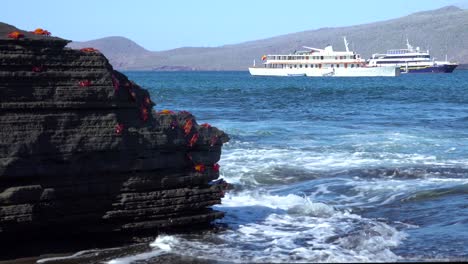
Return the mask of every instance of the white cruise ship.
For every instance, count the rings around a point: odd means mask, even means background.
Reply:
[[[337,77],[350,77],[373,76],[387,76],[392,77],[400,75],[400,67],[393,66],[377,67],[368,67],[365,60],[358,54],[349,50],[346,38],[344,38],[346,51],[334,51],[332,46],[328,46],[323,49],[305,47],[305,51],[294,52],[294,54],[282,55],[265,55],[261,58],[263,62],[260,66],[256,66],[254,60],[254,66],[249,68],[250,74],[256,76],[301,76],[320,77],[324,76]]]
[[[458,65],[457,63],[453,63],[446,60],[444,61],[436,61],[432,59],[428,51],[421,51],[419,47],[414,48],[407,39],[407,49],[399,49],[389,50],[384,54],[373,54],[371,59],[369,60],[368,65],[372,67],[385,66],[396,66],[400,67],[402,73],[451,73]]]

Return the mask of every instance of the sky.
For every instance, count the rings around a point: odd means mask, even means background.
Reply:
[[[326,0],[164,0],[41,0],[1,0],[0,22],[8,23],[25,30],[40,28],[50,31],[52,35],[76,41],[86,41],[111,36],[121,36],[129,38],[148,50],[155,51],[191,46],[196,47],[213,47],[267,38],[285,34],[328,27],[351,26],[396,18],[416,12],[435,9],[449,5],[456,5],[468,9],[468,0],[338,0],[332,1]]]

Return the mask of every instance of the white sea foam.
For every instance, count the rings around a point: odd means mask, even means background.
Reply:
[[[141,253],[136,255],[128,256],[111,260],[106,264],[129,264],[136,261],[141,260],[145,260],[159,256],[171,252],[171,251],[179,241],[175,236],[161,235],[156,238],[156,240],[149,245],[153,248],[152,251],[148,252]]]
[[[279,179],[287,180],[286,175],[275,173],[278,168],[284,169],[286,168],[299,169],[305,172],[317,172],[347,170],[365,168],[419,166],[451,166],[464,167],[468,166],[468,160],[442,160],[433,155],[413,154],[382,152],[377,153],[369,152],[321,152],[321,149],[275,148],[237,148],[224,150],[221,162],[223,174],[228,181],[232,183],[251,184],[259,184],[258,179],[262,177],[272,180]]]
[[[340,262],[396,261],[400,259],[390,250],[401,242],[406,235],[383,223],[370,219],[366,219],[346,211],[336,209],[326,204],[314,202],[307,198],[294,195],[279,196],[260,192],[243,192],[236,195],[227,194],[222,205],[216,206],[217,210],[226,211],[226,217],[220,221],[228,224],[229,228],[224,231],[207,235],[197,238],[192,236],[176,235],[172,236],[164,235],[159,237],[151,244],[153,251],[113,260],[108,264],[128,264],[138,260],[147,259],[171,252],[195,257],[221,261],[226,260],[239,263],[252,262]]]
[[[366,219],[343,210],[338,210],[326,204],[314,202],[305,197],[294,195],[281,196],[258,192],[245,192],[235,195],[227,195],[222,205],[216,206],[217,210],[226,211],[226,216],[221,222],[228,224],[229,229],[200,238],[186,237],[182,235],[172,236],[161,236],[151,244],[155,251],[116,260],[109,263],[129,263],[136,260],[156,256],[162,252],[173,252],[200,258],[238,262],[342,262],[377,261],[395,261],[399,259],[396,255],[391,252],[391,248],[397,246],[404,237],[404,234],[385,224],[371,219]]]
[[[309,183],[315,190],[310,192],[310,197],[319,200],[323,199],[324,194],[333,198],[333,202],[339,205],[340,208],[345,208],[356,207],[365,208],[382,206],[396,201],[400,201],[412,196],[422,191],[428,191],[442,189],[450,189],[459,186],[468,185],[468,178],[439,178],[435,177],[427,178],[401,179],[395,179],[390,177],[372,178],[355,178],[335,178],[325,181],[318,181]]]

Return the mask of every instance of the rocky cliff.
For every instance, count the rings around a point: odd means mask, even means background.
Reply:
[[[31,239],[31,235],[108,232],[136,232],[206,224],[217,218],[222,217],[222,213],[213,210],[209,207],[219,203],[223,193],[224,182],[216,181],[219,175],[217,162],[220,158],[222,144],[228,141],[228,136],[218,129],[207,124],[199,125],[189,112],[155,111],[149,93],[112,68],[107,59],[98,51],[91,48],[79,50],[64,48],[69,41],[49,36],[46,31],[26,32],[0,22],[0,242]]]

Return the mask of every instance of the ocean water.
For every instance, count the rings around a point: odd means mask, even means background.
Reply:
[[[108,263],[144,263],[154,257],[170,252],[214,260],[238,262],[377,262],[412,261],[468,261],[468,71],[456,71],[452,74],[439,74],[403,75],[397,78],[318,78],[296,77],[252,77],[246,72],[125,72],[131,79],[150,91],[156,110],[169,109],[177,111],[186,110],[192,112],[200,123],[207,122],[227,132],[232,140],[224,145],[221,161],[221,176],[234,187],[215,209],[226,212],[225,218],[215,223],[222,227],[221,231],[186,235],[161,235],[151,245],[151,250],[140,254],[124,256]]]

